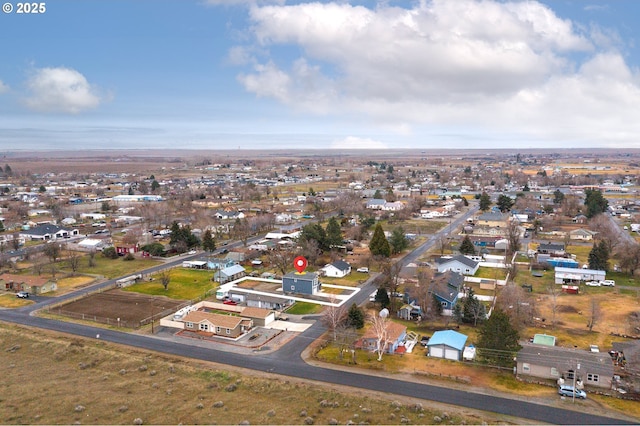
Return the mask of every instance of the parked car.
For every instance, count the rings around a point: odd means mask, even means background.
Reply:
[[[235,300],[229,299],[227,299],[223,301],[223,304],[230,305],[238,305],[238,304]]]
[[[570,385],[561,385],[558,389],[558,394],[562,396],[569,397],[573,398],[575,392],[575,398],[586,399],[586,392],[580,389],[574,389],[574,387]]]
[[[600,281],[589,281],[584,284],[587,286],[592,286],[597,287],[601,286],[601,285]]]
[[[600,352],[599,347],[598,345],[592,345],[594,344],[590,345],[590,352],[598,353]]]
[[[613,280],[603,280],[601,283],[602,286],[607,286],[614,287],[615,285],[615,281]]]
[[[357,268],[357,272],[365,273],[369,273],[369,268],[367,267],[359,267],[361,268]]]
[[[21,291],[16,294],[16,296],[19,298],[29,298],[29,293],[25,291]]]
[[[420,339],[420,344],[424,347],[426,347],[427,346],[430,339],[430,337],[428,336],[422,336],[421,341]]]

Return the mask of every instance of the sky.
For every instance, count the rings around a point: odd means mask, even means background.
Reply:
[[[212,0],[50,0],[39,13],[17,13],[18,2],[4,2],[0,27],[0,151],[123,149],[415,149],[640,148],[640,25],[640,2],[636,0],[479,1],[475,0],[358,1]]]

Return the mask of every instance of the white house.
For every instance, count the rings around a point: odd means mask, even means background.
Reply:
[[[479,267],[479,263],[463,255],[457,255],[450,258],[443,257],[436,259],[436,262],[439,274],[450,270],[456,272],[466,275],[472,276],[476,273]]]
[[[350,274],[351,270],[351,265],[344,261],[339,260],[329,264],[322,268],[326,277],[333,277],[340,278]]]

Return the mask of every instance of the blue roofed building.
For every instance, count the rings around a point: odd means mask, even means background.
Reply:
[[[461,333],[452,330],[436,331],[427,343],[428,356],[460,361],[465,347],[466,342],[468,337]]]

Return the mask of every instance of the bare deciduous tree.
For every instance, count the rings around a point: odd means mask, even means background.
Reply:
[[[163,286],[165,291],[168,290],[168,286],[170,282],[171,278],[170,270],[162,270],[158,275],[160,281]]]
[[[588,326],[590,333],[594,326],[598,323],[602,316],[602,311],[601,311],[599,303],[595,297],[591,297],[589,304],[589,317]]]
[[[434,300],[432,292],[433,282],[433,272],[429,269],[423,268],[419,268],[417,274],[418,281],[416,285],[409,288],[409,292],[412,298],[416,300],[421,308],[423,321],[434,318],[437,314],[434,308],[433,301]]]
[[[589,222],[590,229],[598,233],[596,237],[599,241],[603,241],[606,243],[609,253],[613,253],[618,245],[621,241],[619,231],[612,222],[609,216],[604,214],[598,214],[592,218]]]
[[[280,246],[276,246],[273,250],[269,250],[267,254],[268,263],[283,275],[293,268],[293,262],[295,257],[295,253]]]
[[[375,351],[378,356],[378,361],[381,361],[383,355],[386,351],[388,346],[388,326],[389,322],[388,317],[388,311],[384,310],[379,313],[375,313],[368,316],[368,322],[373,332],[376,337],[376,347]],[[386,315],[382,312],[387,312]]]
[[[351,362],[356,365],[355,348],[355,344],[358,338],[358,334],[356,329],[345,324],[341,324],[336,330],[336,338],[335,342],[339,349],[339,359],[342,360],[344,356],[344,351],[350,350],[352,354],[352,358]]]
[[[69,251],[67,256],[67,260],[70,268],[72,270],[72,274],[75,275],[79,268],[80,260],[80,256],[77,252],[73,251]]]
[[[496,297],[496,302],[495,306],[504,312],[509,316],[511,323],[516,329],[521,330],[526,326],[531,325],[534,317],[536,314],[534,301],[522,288],[513,284],[510,284],[501,288]]]
[[[338,306],[330,305],[325,308],[322,315],[321,320],[324,325],[325,325],[332,334],[332,340],[336,342],[337,336],[337,331],[340,326],[344,324],[347,316],[347,311],[343,305]],[[331,303],[336,304],[337,300],[334,296],[330,298]]]
[[[627,243],[620,247],[619,247],[616,254],[616,258],[619,260],[620,268],[624,271],[634,276],[637,269],[640,268],[640,244],[631,244]]]
[[[556,322],[556,316],[558,308],[558,299],[560,291],[558,290],[557,285],[552,283],[547,287],[547,291],[549,295],[551,311],[552,313],[552,327],[555,328]]]
[[[95,258],[96,254],[96,250],[94,249],[93,249],[89,252],[88,259],[88,265],[90,268],[95,266],[96,263]]]

